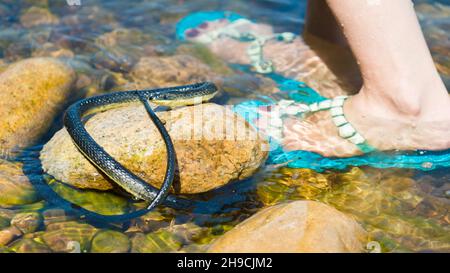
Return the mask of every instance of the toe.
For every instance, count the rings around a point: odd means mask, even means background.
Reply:
[[[359,149],[347,140],[343,139],[338,135],[338,131],[334,124],[332,123],[330,114],[327,112],[318,112],[302,120],[298,119],[289,119],[285,121],[284,131],[283,146],[288,150],[304,150],[318,153],[327,157],[346,157],[360,154]]]

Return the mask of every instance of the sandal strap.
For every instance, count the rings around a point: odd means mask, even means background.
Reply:
[[[368,153],[377,150],[367,142],[367,141],[353,126],[346,118],[343,109],[344,102],[349,96],[339,96],[332,99],[324,100],[320,102],[307,105],[305,104],[298,103],[292,100],[282,100],[277,103],[274,111],[278,117],[272,117],[276,122],[276,127],[283,127],[279,124],[282,117],[288,115],[293,116],[297,116],[320,111],[329,110],[332,117],[333,122],[337,128],[339,136],[349,141],[355,145],[364,153]]]
[[[272,35],[264,36],[255,35],[253,32],[238,32],[237,27],[250,23],[252,22],[248,19],[240,18],[221,28],[205,33],[198,37],[199,41],[203,43],[210,43],[222,36],[226,36],[241,41],[249,41],[251,42],[246,51],[252,66],[256,72],[263,74],[271,73],[274,72],[274,67],[272,61],[264,59],[263,48],[267,41],[272,40],[282,41],[287,43],[291,42],[295,39],[296,35],[290,32],[276,33]]]

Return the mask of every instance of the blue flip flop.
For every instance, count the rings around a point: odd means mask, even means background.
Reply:
[[[247,72],[251,70],[264,74],[276,82],[281,93],[290,99],[288,100],[276,101],[271,98],[263,97],[259,100],[250,100],[234,106],[233,110],[242,116],[256,128],[254,121],[260,117],[259,110],[262,106],[275,106],[280,108],[284,114],[297,116],[301,117],[308,113],[320,111],[330,111],[334,124],[338,127],[339,135],[356,145],[364,154],[359,156],[342,158],[330,157],[325,157],[313,152],[300,150],[294,151],[285,151],[280,143],[280,139],[275,133],[268,136],[270,147],[269,157],[267,161],[268,164],[284,165],[293,168],[308,168],[319,172],[328,169],[343,170],[350,166],[369,166],[379,168],[409,168],[428,171],[440,168],[450,167],[450,149],[439,151],[424,151],[426,150],[381,152],[372,147],[364,138],[346,119],[342,109],[346,97],[342,96],[331,99],[325,98],[302,82],[286,78],[274,72],[270,63],[261,56],[261,48],[268,39],[277,39],[288,43],[292,37],[285,33],[263,38],[247,33],[240,35],[228,30],[221,33],[215,32],[215,36],[223,34],[242,40],[255,41],[254,48],[257,43],[260,48],[246,51],[251,58],[253,53],[253,62],[250,66],[240,65],[232,65],[237,68]],[[180,20],[176,28],[176,35],[179,40],[186,40],[185,32],[190,29],[197,28],[201,23],[222,19],[226,19],[233,23],[245,20],[250,21],[238,14],[227,11],[206,11],[193,13]],[[273,128],[272,132],[276,132],[278,128]],[[275,122],[278,127],[281,122]],[[259,58],[254,57],[259,54]]]

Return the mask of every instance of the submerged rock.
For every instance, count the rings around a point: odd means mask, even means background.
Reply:
[[[31,58],[9,65],[7,69],[0,75],[0,114],[2,118],[0,121],[0,150],[5,151],[18,147],[23,147],[29,145],[45,132],[50,126],[54,118],[69,95],[71,86],[75,78],[75,74],[72,69],[57,59],[49,58]]]
[[[333,208],[319,202],[307,201],[296,201],[266,208],[243,222],[214,242],[208,251],[213,252],[334,252],[362,252],[368,235],[359,224],[351,218]]]
[[[161,57],[142,57],[139,61],[133,68],[131,72],[132,83],[128,85],[133,89],[159,87],[164,87],[188,84],[205,81],[211,81],[217,78],[217,74],[212,71],[210,67],[195,57],[187,55],[173,55],[175,56]]]
[[[160,230],[155,232],[147,234],[139,233],[135,234],[131,241],[132,241],[132,253],[158,253],[173,252],[177,251],[181,248],[182,244],[177,237],[170,232],[166,230]]]
[[[103,34],[96,38],[95,45],[101,49],[94,54],[93,59],[93,63],[98,66],[110,69],[114,71],[129,71],[134,64],[138,61],[141,56],[146,56],[154,50],[151,44],[153,40],[151,36],[143,33],[137,29],[117,28],[110,32]]]
[[[34,51],[32,52],[32,56],[35,57],[44,57],[63,58],[72,58],[75,56],[74,52],[69,49],[64,48],[52,43],[48,42],[46,42],[41,46]]]
[[[248,123],[229,109],[215,104],[208,103],[196,106],[185,107],[170,111],[157,113],[164,122],[174,143],[177,157],[180,176],[179,183],[174,183],[176,192],[191,194],[208,191],[224,185],[232,181],[246,178],[252,175],[263,162],[267,154],[263,149],[266,143]],[[164,143],[157,130],[149,119],[148,115],[143,106],[133,104],[101,113],[96,115],[87,122],[86,127],[92,136],[103,148],[128,169],[153,185],[159,187],[163,181],[166,165],[166,152]],[[61,181],[77,187],[106,190],[114,188],[83,155],[78,152],[66,130],[62,129],[46,144],[41,153],[41,160],[45,171]]]
[[[50,253],[52,252],[50,248],[43,243],[31,238],[24,238],[15,242],[9,247],[13,252],[18,253]]]
[[[9,162],[5,160],[0,159],[0,207],[10,207],[22,205],[29,204],[36,202],[38,198],[36,193],[32,185],[22,171],[22,164]]]
[[[55,192],[65,199],[75,204],[91,211],[105,215],[109,215],[122,214],[126,212],[128,208],[128,203],[126,198],[119,196],[109,192],[102,192],[90,190],[80,190],[58,182],[54,181],[50,181],[49,184]]]
[[[129,251],[131,243],[127,235],[116,231],[109,230],[105,230],[97,233],[94,237],[91,244],[91,248],[90,253],[125,253]]]
[[[54,223],[47,226],[47,230],[41,235],[39,236],[43,241],[52,251],[57,252],[85,252],[89,250],[91,240],[98,230],[92,226],[88,224],[84,224],[76,222],[62,222],[60,223]]]
[[[28,28],[40,25],[51,25],[58,24],[59,20],[55,15],[54,15],[46,8],[37,7],[33,6],[25,11],[20,17],[20,21],[23,26],[27,28]]]
[[[20,213],[14,216],[14,217],[11,221],[11,225],[17,227],[21,232],[25,234],[27,233],[31,233],[36,231],[42,222],[42,218],[40,214],[37,212],[23,212],[25,213]]]
[[[0,231],[0,246],[4,246],[6,245],[18,237],[22,235],[22,234],[20,231],[20,230],[13,226],[12,226],[1,230]]]

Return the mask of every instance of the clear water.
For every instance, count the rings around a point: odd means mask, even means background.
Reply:
[[[143,252],[204,251],[212,240],[264,207],[290,200],[319,200],[353,216],[369,232],[371,239],[380,243],[383,251],[390,252],[417,251],[450,251],[450,198],[450,174],[448,169],[441,169],[430,172],[391,169],[353,168],[341,172],[327,171],[320,173],[305,169],[293,169],[270,166],[265,166],[251,178],[198,196],[214,207],[220,204],[221,210],[214,213],[205,212],[205,208],[199,207],[189,211],[178,211],[167,208],[161,208],[142,217],[126,223],[107,225],[93,223],[79,218],[70,211],[65,211],[48,200],[38,200],[34,203],[13,207],[0,208],[0,228],[7,229],[7,218],[16,212],[31,211],[39,212],[46,220],[34,233],[18,238],[4,247],[0,247],[1,251],[42,251],[50,248],[54,251],[69,251],[78,249],[67,245],[70,241],[81,242],[80,251],[88,252],[95,249],[92,237],[101,229],[118,231],[110,238],[122,239],[125,243],[111,244],[112,250]],[[174,27],[178,19],[191,12],[201,10],[232,10],[261,22],[272,24],[277,31],[289,31],[299,33],[303,27],[306,1],[289,0],[277,1],[268,0],[252,1],[157,0],[145,1],[95,1],[81,0],[81,6],[71,8],[63,1],[25,1],[21,4],[6,0],[0,2],[1,10],[8,15],[0,18],[0,45],[1,57],[8,62],[30,57],[33,53],[43,49],[43,40],[70,49],[79,60],[83,60],[87,66],[76,66],[78,72],[90,75],[93,80],[87,85],[81,87],[74,96],[91,95],[117,88],[126,77],[130,66],[149,49],[154,55],[167,56],[174,55],[181,44],[174,40]],[[438,2],[442,5],[437,9],[419,11],[420,19],[437,65],[445,82],[450,90],[449,28],[450,24],[450,1],[416,1],[436,7]],[[107,214],[120,213],[145,206],[113,192],[82,191],[71,188],[49,178],[48,183],[64,197],[88,209]],[[22,11],[34,5],[47,8],[60,19],[60,23],[37,31],[22,28],[18,23]],[[138,29],[141,33],[133,36],[134,42],[124,43],[113,49],[99,45],[96,40],[99,36],[112,30],[118,26]],[[232,70],[225,77],[237,81],[228,97],[222,98],[217,102],[225,104],[252,98],[259,93],[249,93],[249,86],[243,79],[254,76]],[[60,116],[52,128],[39,144],[24,151],[22,157],[33,161],[36,153],[62,125]],[[224,68],[210,59],[205,62],[218,71]],[[60,223],[50,231],[46,226],[51,221]],[[101,57],[98,52],[111,53],[114,58]],[[125,246],[128,237],[132,242],[131,249]],[[108,63],[113,58],[117,63]],[[142,39],[142,34],[150,36]],[[196,53],[188,50],[188,54]]]

